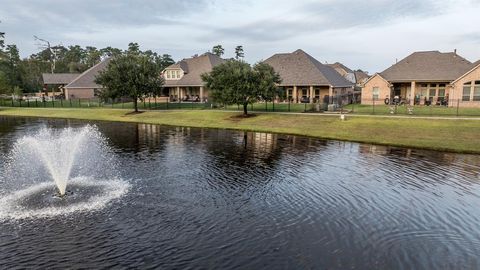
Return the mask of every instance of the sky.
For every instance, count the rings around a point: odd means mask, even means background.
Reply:
[[[214,45],[221,44],[225,49],[225,57],[233,57],[235,47],[241,44],[244,48],[246,61],[253,63],[266,59],[276,53],[284,53],[302,49],[323,63],[341,62],[352,69],[362,69],[372,74],[383,70],[415,51],[439,50],[446,53],[457,49],[458,54],[473,62],[480,58],[480,0],[372,0],[368,1],[350,0],[188,0],[146,0],[142,1],[126,0],[41,0],[0,0],[0,32],[6,32],[5,43],[19,46],[23,58],[39,50],[33,35],[49,40],[51,44],[93,46],[100,48],[109,46],[126,49],[129,42],[138,42],[142,50],[152,50],[161,54],[168,53],[178,60],[209,51]]]

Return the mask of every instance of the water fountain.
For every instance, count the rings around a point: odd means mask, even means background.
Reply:
[[[81,128],[68,128],[60,129],[44,128],[30,136],[25,136],[17,139],[11,151],[7,157],[7,163],[0,192],[0,218],[12,218],[17,219],[33,217],[45,217],[104,208],[112,200],[120,197],[127,192],[129,185],[117,176],[115,156],[109,147],[105,139],[95,126],[88,125]]]

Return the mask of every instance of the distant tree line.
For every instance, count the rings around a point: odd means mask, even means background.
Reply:
[[[120,49],[112,47],[108,47],[99,49],[92,46],[83,47],[78,45],[65,46],[61,45],[45,46],[39,46],[39,52],[33,54],[26,58],[21,59],[18,47],[14,44],[5,45],[5,34],[0,30],[0,94],[16,94],[38,92],[43,88],[41,76],[42,73],[81,73],[108,57],[120,55],[124,52]],[[150,50],[141,51],[137,43],[129,43],[127,51],[133,53],[142,54],[152,59],[156,66],[161,70],[175,62],[169,54],[159,54]],[[54,69],[51,68],[54,61]],[[39,40],[44,40],[37,38]]]

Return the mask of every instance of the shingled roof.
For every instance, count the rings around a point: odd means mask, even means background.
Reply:
[[[65,88],[102,88],[102,86],[95,83],[95,79],[99,72],[105,69],[110,61],[111,58],[108,58],[87,70],[67,85]]]
[[[343,64],[339,62],[337,62],[333,64],[326,64],[329,66],[337,70],[338,69],[342,69],[347,73],[353,73],[353,71],[349,68]]]
[[[365,72],[357,70],[358,71],[354,71],[355,76],[356,80],[357,83],[361,83],[367,80],[370,76]]]
[[[340,75],[334,68],[323,64],[302,50],[299,49],[292,53],[276,54],[264,61],[266,63],[270,65],[279,73],[282,80],[281,86],[322,86],[345,87],[353,86],[353,84]]]
[[[181,79],[177,80],[165,80],[164,86],[168,87],[179,86],[200,86],[205,85],[201,78],[202,74],[212,71],[213,67],[223,63],[227,61],[214,54],[210,53],[205,53],[205,54],[195,57],[182,60],[166,68],[167,69],[172,69],[179,68],[183,70],[184,74]]]
[[[42,75],[42,79],[44,84],[54,85],[59,84],[57,85],[64,84],[68,84],[78,77],[81,73],[53,73],[55,74],[47,73],[43,73]]]
[[[452,81],[463,75],[472,68],[472,63],[454,52],[448,53],[442,53],[438,51],[427,51],[423,52],[417,52],[413,53],[399,62],[379,74],[389,82],[396,81]]]

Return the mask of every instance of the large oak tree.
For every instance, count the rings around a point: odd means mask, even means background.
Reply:
[[[160,94],[163,83],[164,82],[160,75],[161,70],[151,57],[145,55],[134,53],[125,53],[110,60],[106,69],[100,72],[95,81],[99,84],[103,86],[102,97],[108,98],[129,97],[133,100],[135,112],[138,112],[138,100],[142,100],[146,97],[151,95],[156,96]]]
[[[273,68],[267,64],[263,63],[258,63],[252,67],[246,62],[234,60],[230,60],[220,65],[214,67],[210,73],[203,74],[202,78],[209,89],[212,97],[216,101],[228,105],[237,104],[243,106],[244,116],[248,115],[248,105],[259,100],[265,100],[272,99],[277,93],[277,86],[281,81],[279,74],[275,72]]]

